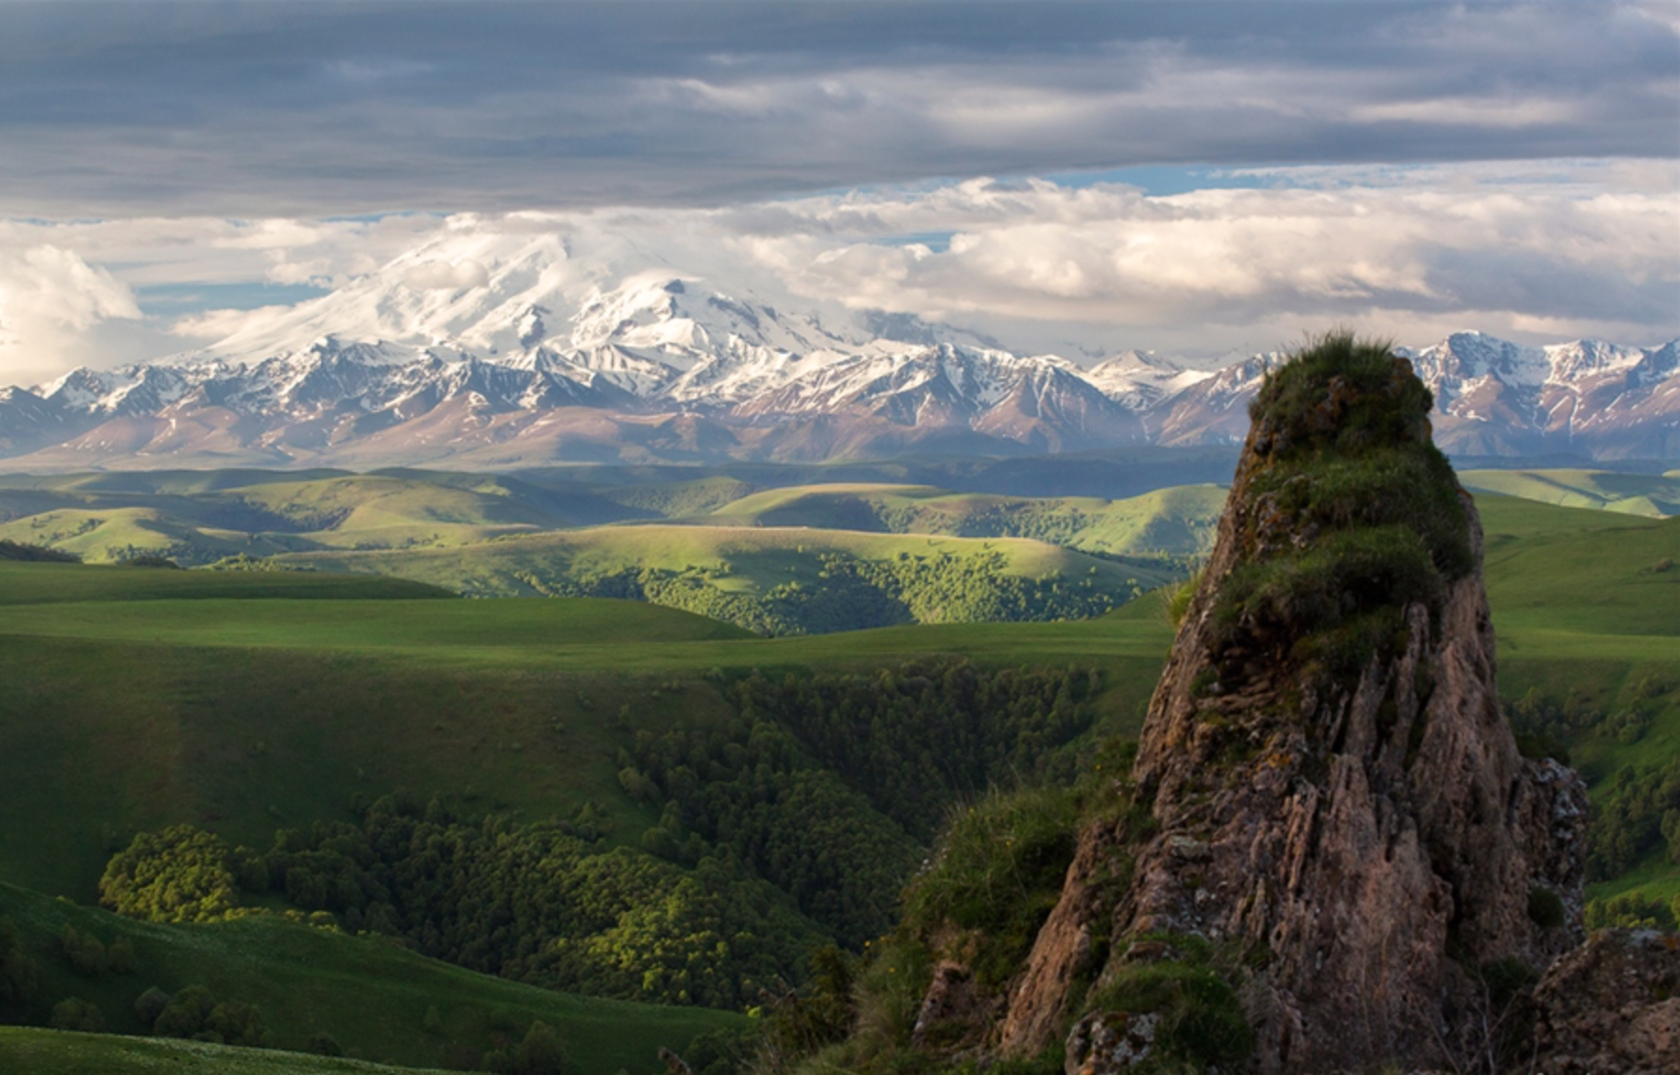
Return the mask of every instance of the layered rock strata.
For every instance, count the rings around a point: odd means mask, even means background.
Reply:
[[[1543,967],[1578,942],[1587,799],[1577,775],[1554,762],[1521,757],[1496,697],[1494,635],[1480,573],[1481,533],[1474,506],[1430,443],[1429,396],[1402,358],[1340,338],[1293,360],[1261,389],[1216,546],[1186,611],[1147,716],[1133,777],[1152,814],[1154,832],[1141,839],[1112,822],[1085,831],[1059,904],[1041,932],[997,1034],[1002,1053],[1034,1056],[1066,1031],[1079,980],[1097,996],[1139,959],[1138,939],[1194,935],[1223,952],[1254,1034],[1253,1067],[1268,1074],[1364,1069],[1374,1064],[1460,1068],[1489,1049],[1489,966]],[[1131,856],[1130,885],[1105,898],[1096,878],[1114,855]]]

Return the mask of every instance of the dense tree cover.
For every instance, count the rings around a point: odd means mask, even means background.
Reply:
[[[96,1003],[78,997],[70,997],[55,1003],[47,1024],[54,1029],[91,1033],[103,1033],[106,1029],[106,1022],[103,1012]]]
[[[1653,852],[1666,851],[1669,861],[1680,862],[1680,756],[1662,766],[1636,770],[1630,765],[1619,770],[1599,796],[1591,825],[1587,869],[1589,880],[1609,880],[1628,871]]]
[[[119,913],[149,920],[171,922],[210,921],[222,918],[238,903],[226,845],[218,836],[184,824],[155,833],[139,833],[129,847],[111,859],[98,885],[102,904]]]
[[[34,960],[24,953],[20,945],[15,924],[10,917],[0,917],[0,1006],[28,1004],[34,999],[38,969]]]
[[[704,855],[690,871],[627,848],[604,852],[555,823],[523,825],[499,815],[469,821],[434,800],[423,806],[401,795],[373,802],[356,822],[318,822],[308,830],[281,830],[268,852],[229,848],[217,837],[182,826],[157,836],[143,834],[113,860],[105,879],[127,879],[127,883],[102,885],[107,906],[135,917],[182,920],[181,905],[202,909],[202,878],[235,878],[249,896],[275,891],[295,910],[324,922],[400,937],[420,952],[476,970],[567,991],[660,1002],[740,1008],[755,997],[758,986],[795,973],[805,952],[824,939],[765,882],[751,879],[727,856]],[[234,894],[216,902],[222,915],[241,913]]]
[[[1022,964],[1060,892],[1080,832],[1088,825],[1105,825],[1119,845],[1150,834],[1152,823],[1127,780],[1136,745],[1107,739],[1095,747],[1072,782],[994,793],[950,811],[930,859],[904,889],[902,917],[891,931],[825,974],[815,974],[798,993],[778,998],[764,1022],[755,1070],[763,1075],[842,1070],[865,1075],[947,1075],[974,1070],[959,1059],[912,1045],[912,1034],[925,1045],[948,1046],[966,1040],[967,1026],[927,1021],[921,1007],[937,963],[949,959],[971,970],[984,990],[1001,990]],[[1180,1029],[1172,1070],[1205,1071],[1208,1049],[1218,1051],[1218,1063],[1241,1057],[1245,1024],[1228,981],[1233,973],[1188,939],[1182,975],[1158,990],[1136,990],[1127,996]],[[999,1070],[1014,1075],[1051,1075],[1062,1070],[1059,1049],[1041,1057],[1006,1062]],[[1129,857],[1116,853],[1110,883],[1098,887],[1098,900],[1117,901],[1129,875]],[[1103,999],[1086,997],[1087,981],[1079,981],[1073,992],[1074,1016]],[[1091,964],[1101,966],[1110,939],[1100,931],[1091,937]],[[1213,1035],[1197,1046],[1203,1031]]]
[[[643,837],[646,849],[681,863],[714,846],[724,850],[794,897],[801,909],[853,949],[890,928],[898,894],[953,802],[997,785],[1013,785],[1071,773],[1073,759],[1055,753],[1092,723],[1088,700],[1097,687],[1094,674],[1076,669],[1030,669],[984,672],[964,661],[916,663],[866,674],[748,676],[730,687],[737,714],[728,721],[683,723],[663,733],[642,732],[623,760],[620,782],[633,794],[664,806],[662,822]]]
[[[1666,901],[1649,897],[1637,890],[1606,898],[1589,900],[1584,908],[1583,923],[1588,930],[1617,927],[1622,928],[1649,928],[1674,930],[1680,922],[1680,895],[1676,895]]]
[[[208,988],[190,984],[172,996],[153,1022],[153,1033],[159,1036],[181,1038],[217,1043],[253,1047],[266,1047],[269,1042],[269,1035],[260,1012],[251,1005],[236,1001],[218,1001]]]
[[[482,1070],[500,1075],[565,1075],[572,1067],[571,1057],[559,1035],[545,1023],[539,1020],[533,1022],[520,1043],[493,1050],[485,1055],[479,1065]]]
[[[895,560],[868,560],[841,553],[821,553],[816,580],[784,582],[756,595],[721,588],[715,583],[732,575],[731,566],[677,570],[650,567],[554,576],[520,575],[520,580],[544,595],[609,597],[639,599],[733,623],[760,634],[777,636],[854,630],[914,622],[987,622],[1074,619],[1101,615],[1137,594],[1136,586],[1121,594],[1099,586],[1093,578],[1070,579],[1058,574],[1035,579],[1008,572],[1008,557],[997,551],[961,556],[942,551],[929,555],[900,554]]]
[[[738,710],[746,720],[768,719],[792,732],[816,761],[837,773],[907,831],[926,843],[936,835],[953,800],[978,796],[993,786],[1069,782],[1073,775],[1073,759],[1060,749],[1090,727],[1095,715],[1089,703],[1101,687],[1096,671],[1075,666],[984,670],[965,660],[924,660],[870,672],[771,677],[755,674],[733,685]]]
[[[1594,735],[1626,745],[1638,742],[1666,704],[1676,685],[1661,675],[1644,675],[1623,696],[1623,703],[1607,714],[1587,694],[1577,692],[1562,700],[1533,687],[1507,708],[1507,715],[1522,750],[1529,756],[1549,756],[1566,763],[1570,760],[1567,743],[1585,735]]]
[[[43,562],[80,563],[82,558],[76,554],[37,545],[24,544],[5,539],[0,539],[0,560]]]

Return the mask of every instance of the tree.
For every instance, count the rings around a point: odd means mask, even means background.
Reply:
[[[53,1029],[91,1033],[103,1033],[106,1028],[106,1021],[100,1008],[94,1003],[75,996],[60,1001],[53,1008],[49,1024]]]
[[[228,865],[229,851],[219,836],[182,824],[156,833],[138,833],[128,848],[111,859],[98,885],[102,904],[120,914],[148,920],[171,922],[202,922],[225,918],[237,904],[235,882]]]

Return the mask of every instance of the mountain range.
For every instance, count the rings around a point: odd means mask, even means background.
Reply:
[[[904,315],[773,306],[749,292],[729,293],[666,267],[610,275],[582,270],[559,237],[476,237],[476,248],[422,247],[330,294],[292,306],[256,311],[216,345],[110,370],[77,369],[48,384],[0,389],[0,466],[28,470],[178,466],[376,466],[425,464],[490,469],[568,462],[814,461],[921,453],[1041,454],[1145,444],[1173,447],[1240,443],[1248,425],[1247,401],[1281,353],[1250,355],[1216,369],[1195,368],[1133,350],[1085,367],[1056,355],[1014,353],[994,341]],[[1680,458],[1680,340],[1647,349],[1586,340],[1532,348],[1469,331],[1405,355],[1436,394],[1435,439],[1450,454],[1484,456],[1574,455],[1592,459]],[[449,287],[418,286],[441,265],[452,275]]]

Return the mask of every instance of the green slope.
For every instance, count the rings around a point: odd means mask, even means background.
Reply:
[[[1573,764],[1581,770],[1595,801],[1603,803],[1617,771],[1628,765],[1639,772],[1664,766],[1680,755],[1680,568],[1680,519],[1654,519],[1609,511],[1556,507],[1539,502],[1484,494],[1478,498],[1487,540],[1485,572],[1497,632],[1501,695],[1510,702],[1534,691],[1562,707],[1584,714],[1578,729],[1565,736]],[[1680,893],[1680,867],[1659,850],[1628,875],[1590,887],[1597,897],[1634,889],[1661,899]],[[1613,728],[1617,717],[1638,712],[1647,723],[1635,732]],[[1643,696],[1650,683],[1663,687],[1653,698]]]
[[[997,538],[1008,537],[1029,538],[1084,551],[1133,556],[1197,556],[1210,548],[1226,492],[1214,485],[1172,487],[1121,500],[1076,497],[1032,498],[973,493],[955,493],[934,487],[860,483],[786,487],[752,494],[687,521],[707,525],[785,526]]]
[[[295,568],[404,577],[478,596],[631,596],[727,620],[765,634],[815,633],[903,623],[1073,618],[1102,611],[1173,578],[1179,569],[1165,561],[1101,559],[1039,541],[886,534],[795,527],[638,525],[546,533],[454,548],[294,554],[273,559],[275,564]]]
[[[69,565],[0,563],[0,711],[0,805],[12,822],[0,828],[0,877],[87,902],[107,854],[135,831],[185,821],[209,825],[235,841],[265,847],[277,827],[344,815],[353,795],[368,800],[397,788],[459,796],[482,807],[568,817],[592,802],[619,839],[634,842],[658,815],[622,792],[613,758],[642,730],[729,709],[713,669],[894,666],[919,654],[956,654],[999,665],[1093,663],[1105,671],[1104,713],[1134,725],[1169,638],[1150,601],[1090,623],[961,625],[765,640],[711,620],[636,602],[593,600],[407,600],[419,588],[396,580],[285,574],[238,574]]]
[[[1537,470],[1467,470],[1458,472],[1461,482],[1470,490],[1522,498],[1559,506],[1598,509],[1651,517],[1665,517],[1680,514],[1680,473],[1652,475],[1581,469],[1541,469]]]
[[[1105,617],[1079,622],[915,625],[841,634],[765,639],[678,612],[627,601],[408,600],[437,592],[392,579],[311,573],[241,574],[0,563],[0,805],[12,822],[0,829],[0,878],[88,902],[104,859],[134,831],[188,821],[262,847],[276,828],[347,816],[347,803],[403,787],[529,818],[570,817],[589,803],[613,842],[636,843],[658,811],[624,793],[617,760],[641,730],[656,732],[708,714],[728,720],[723,680],[745,670],[875,669],[926,654],[958,654],[992,666],[1091,664],[1102,671],[1101,728],[1134,732],[1171,638],[1154,599],[1134,602]],[[1488,585],[1499,637],[1502,694],[1515,699],[1534,686],[1564,697],[1581,691],[1608,714],[1625,705],[1641,679],[1659,673],[1680,684],[1680,616],[1674,588],[1677,523],[1484,495]],[[1658,764],[1680,753],[1680,713],[1673,694],[1635,743],[1586,734],[1571,745],[1598,788],[1618,763]],[[677,556],[694,552],[692,528],[639,527],[597,532],[668,543]],[[947,548],[958,539],[853,534],[845,541],[936,542]],[[1651,884],[1671,884],[1675,871],[1655,861],[1638,876]],[[760,540],[811,531],[753,531]]]
[[[0,478],[0,538],[49,546],[76,553],[89,562],[124,559],[140,553],[169,556],[191,565],[238,555],[261,557],[287,551],[339,548],[379,548],[450,545],[483,541],[500,536],[652,516],[652,511],[612,501],[586,485],[548,488],[501,476],[399,470],[364,474],[319,471],[301,475],[247,471],[67,476],[49,479]]]
[[[239,1048],[208,1043],[67,1032],[30,1027],[0,1027],[0,1070],[43,1075],[126,1075],[165,1071],[185,1075],[408,1075],[423,1069],[278,1051]]]
[[[21,946],[37,965],[36,1000],[18,1015],[43,1023],[52,1005],[69,996],[97,1003],[112,1033],[143,1034],[148,1031],[134,1011],[134,1001],[151,986],[170,994],[190,984],[206,986],[218,999],[252,1004],[260,1011],[274,1047],[302,1051],[312,1035],[323,1032],[362,1057],[411,1066],[446,1067],[474,1066],[498,1034],[519,1039],[534,1018],[548,1023],[563,1037],[581,1071],[615,1071],[621,1067],[638,1075],[664,1069],[656,1054],[661,1045],[681,1051],[696,1034],[745,1022],[740,1015],[690,1007],[669,1007],[566,995],[497,979],[417,956],[384,940],[351,936],[267,915],[205,925],[171,925],[136,921],[0,883],[0,915],[16,924]],[[109,944],[125,937],[134,947],[138,968],[129,974],[80,975],[62,954],[59,938],[66,923]],[[130,1047],[97,1039],[81,1042],[79,1051],[88,1058]],[[16,1038],[0,1037],[0,1063],[9,1049],[23,1047]],[[428,1009],[436,1007],[441,1024],[425,1030]],[[238,1060],[250,1053],[212,1054]]]

